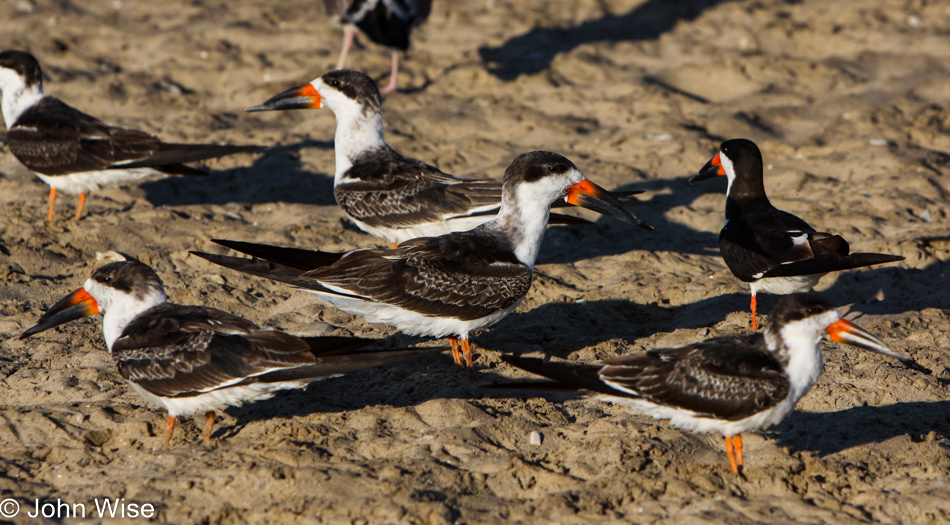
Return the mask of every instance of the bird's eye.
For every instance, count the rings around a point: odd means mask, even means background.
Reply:
[[[102,282],[111,282],[113,279],[113,277],[109,276],[103,276],[101,279]]]
[[[341,84],[340,81],[337,80],[333,80],[331,83],[332,86],[335,87],[340,87]]]

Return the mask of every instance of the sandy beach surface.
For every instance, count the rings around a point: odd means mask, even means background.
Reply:
[[[477,374],[472,378],[456,370],[449,355],[346,375],[223,414],[209,446],[200,445],[204,418],[184,418],[168,451],[160,451],[164,412],[146,403],[120,379],[104,344],[100,317],[77,321],[24,341],[17,339],[50,305],[89,278],[98,252],[115,250],[135,256],[159,272],[174,303],[209,305],[294,334],[379,336],[394,346],[422,341],[333,309],[292,288],[210,265],[187,251],[215,249],[212,237],[339,251],[381,244],[348,223],[332,195],[334,115],[328,110],[244,114],[243,109],[321,75],[335,64],[342,32],[327,20],[317,0],[96,0],[7,0],[0,18],[0,48],[30,50],[45,68],[46,92],[106,121],[154,132],[166,141],[262,144],[268,150],[206,162],[212,176],[154,179],[90,195],[83,220],[74,222],[75,197],[60,195],[55,223],[46,222],[48,188],[0,146],[0,499],[13,498],[22,508],[14,523],[144,522],[97,517],[95,499],[154,505],[157,522],[218,524],[309,523],[945,523],[950,522],[950,370],[945,366],[950,338],[950,4],[925,0],[816,1],[614,0],[438,0],[404,61],[400,92],[384,100],[386,138],[395,149],[455,174],[499,176],[517,153],[546,148],[569,157],[595,182],[609,189],[644,190],[630,209],[657,230],[650,232],[579,210],[596,225],[552,228],[545,236],[532,289],[518,311],[475,337]],[[499,361],[501,351],[585,362],[750,330],[748,290],[727,269],[718,254],[718,232],[723,222],[725,179],[687,185],[724,139],[754,139],[763,151],[767,189],[774,204],[850,241],[852,250],[903,254],[904,262],[826,276],[816,289],[871,333],[935,371],[930,377],[848,346],[825,344],[825,374],[783,424],[745,436],[746,480],[730,472],[720,435],[688,433],[615,405],[570,394],[483,388],[529,376]],[[362,38],[349,63],[385,83],[390,54]],[[30,518],[37,501],[85,504],[87,521],[64,515]],[[761,294],[760,312],[767,313],[778,298]]]

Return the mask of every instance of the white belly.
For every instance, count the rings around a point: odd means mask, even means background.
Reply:
[[[464,341],[471,331],[492,325],[509,314],[522,302],[523,298],[509,307],[475,320],[465,320],[425,315],[392,305],[308,290],[303,290],[314,295],[322,301],[349,313],[363,315],[370,322],[392,325],[404,333],[411,335],[442,337],[450,335],[459,335]]]
[[[137,168],[126,170],[121,169],[81,172],[65,175],[50,175],[36,174],[42,181],[58,191],[72,194],[87,193],[129,182],[139,180],[152,175],[160,173],[150,168]]]
[[[798,276],[765,278],[749,283],[753,294],[760,291],[781,295],[811,291],[812,289],[826,273],[816,274]]]
[[[484,223],[494,219],[495,215],[481,215],[477,216],[467,216],[420,224],[409,227],[373,227],[351,217],[351,221],[364,231],[374,236],[386,239],[391,242],[400,243],[404,241],[421,237],[434,237],[453,232],[468,231]]]
[[[165,408],[170,416],[177,417],[181,415],[189,415],[197,411],[204,412],[213,410],[219,412],[230,406],[239,407],[243,404],[271,398],[280,390],[300,388],[306,385],[309,381],[302,380],[273,383],[258,383],[237,387],[223,388],[198,395],[189,397],[172,398],[160,397],[150,393],[137,384],[131,382],[127,383],[145,400]]]

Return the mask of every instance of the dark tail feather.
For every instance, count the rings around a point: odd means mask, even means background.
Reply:
[[[265,147],[259,146],[215,145],[211,144],[170,144],[162,143],[159,150],[149,158],[134,162],[121,164],[114,166],[115,169],[123,169],[149,167],[170,173],[181,174],[196,174],[194,173],[181,173],[172,170],[181,170],[180,164],[200,161],[238,153],[262,151]]]
[[[554,213],[552,212],[549,216],[548,225],[566,225],[589,224],[593,224],[593,222],[582,218],[570,215]]]
[[[165,165],[153,166],[152,169],[170,175],[197,176],[209,176],[210,172],[197,168],[193,168],[183,164],[169,164]],[[123,170],[128,166],[122,166]]]
[[[214,243],[251,256],[307,271],[332,264],[339,260],[345,254],[318,251],[287,247],[281,247],[263,244],[217,239],[211,239]]]
[[[294,285],[303,288],[316,289],[319,285],[311,280],[300,277],[305,272],[297,268],[253,258],[238,257],[219,255],[195,251],[191,251],[190,253],[215,264],[241,272]]]
[[[502,355],[501,359],[509,364],[552,380],[533,383],[535,388],[573,391],[584,390],[617,395],[616,391],[603,383],[598,374],[603,365],[547,361],[540,359],[518,357],[510,355]],[[510,383],[511,388],[522,389],[532,388],[530,382],[522,382]],[[508,388],[509,384],[496,385],[496,388]]]
[[[781,277],[816,274],[857,268],[903,260],[904,256],[872,253],[855,253],[838,259],[818,258],[784,264],[765,273],[764,277]]]
[[[448,350],[448,347],[429,347],[425,348],[405,348],[390,350],[356,352],[343,355],[322,356],[317,358],[317,363],[287,370],[283,370],[258,376],[258,380],[262,382],[275,382],[310,379],[315,380],[338,376],[345,373],[364,369],[394,364]]]
[[[366,347],[375,343],[379,343],[379,340],[375,339],[346,336],[317,336],[313,337],[298,337],[307,343],[310,347],[311,352],[316,358],[347,354]]]

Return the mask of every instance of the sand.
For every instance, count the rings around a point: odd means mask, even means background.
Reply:
[[[377,336],[394,345],[420,341],[318,303],[291,288],[213,266],[187,252],[211,249],[214,236],[337,251],[380,244],[348,224],[332,197],[334,116],[328,110],[244,114],[243,109],[325,73],[336,62],[341,32],[325,19],[317,1],[146,0],[8,0],[0,23],[1,47],[30,50],[45,68],[46,91],[106,121],[154,132],[166,140],[263,144],[268,151],[207,162],[212,177],[153,179],[91,195],[84,220],[73,222],[75,198],[62,196],[54,223],[45,221],[48,188],[1,147],[0,168],[0,496],[22,505],[15,523],[34,523],[35,501],[80,503],[97,523],[96,497],[155,507],[154,521],[174,523],[835,523],[946,523],[950,518],[950,370],[943,364],[950,341],[950,216],[950,6],[922,0],[816,1],[510,0],[436,1],[430,21],[417,32],[401,81],[404,91],[385,100],[385,136],[394,148],[456,174],[499,176],[516,154],[536,149],[554,150],[571,158],[592,180],[610,189],[645,190],[631,209],[657,230],[651,232],[579,211],[597,225],[553,228],[546,234],[532,290],[517,312],[475,337],[478,373],[472,380],[455,369],[449,354],[329,380],[224,414],[209,446],[201,446],[201,420],[184,419],[166,453],[159,450],[165,413],[145,403],[121,381],[104,346],[99,317],[78,321],[22,342],[17,338],[43,311],[90,276],[97,252],[116,250],[134,255],[157,270],[175,303],[210,305],[292,333]],[[767,189],[774,204],[849,239],[854,250],[903,254],[905,262],[825,277],[817,289],[862,326],[935,372],[927,377],[883,357],[832,344],[825,345],[826,372],[792,415],[774,429],[745,435],[746,479],[730,473],[719,435],[684,432],[612,404],[571,394],[485,389],[489,385],[529,377],[499,361],[499,352],[587,361],[750,330],[747,291],[718,257],[717,236],[723,220],[725,180],[686,184],[724,138],[756,140],[765,156]],[[349,63],[386,82],[389,52],[368,43],[352,52]],[[778,299],[763,294],[759,311],[767,312]],[[80,523],[61,514],[44,522]]]

